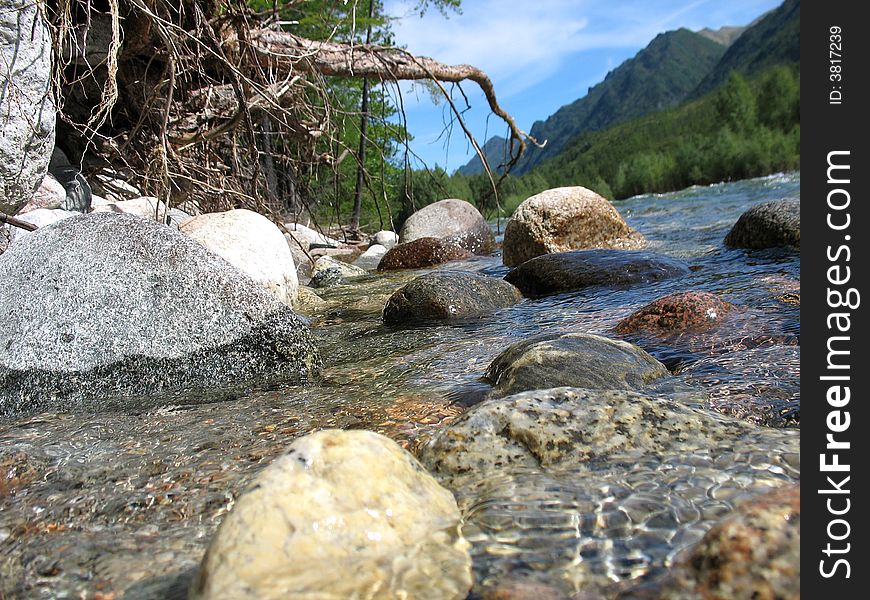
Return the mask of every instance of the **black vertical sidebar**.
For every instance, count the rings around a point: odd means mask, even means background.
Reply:
[[[801,436],[802,460],[801,509],[801,588],[805,598],[866,598],[870,587],[870,566],[867,562],[870,534],[866,525],[870,508],[867,490],[870,486],[870,362],[864,349],[869,342],[866,323],[870,294],[865,282],[869,259],[870,217],[867,210],[870,167],[867,157],[870,103],[866,82],[870,68],[867,22],[861,15],[863,3],[843,0],[805,1],[801,16],[801,281]]]

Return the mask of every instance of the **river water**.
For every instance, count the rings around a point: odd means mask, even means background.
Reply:
[[[686,259],[693,272],[684,278],[619,289],[598,288],[525,301],[479,321],[436,326],[386,327],[379,316],[387,296],[421,271],[378,275],[322,293],[328,304],[309,318],[325,364],[321,380],[303,387],[271,382],[246,383],[208,395],[184,393],[145,398],[108,399],[99,410],[24,415],[0,420],[0,597],[45,598],[181,598],[216,526],[249,481],[296,437],[323,428],[364,428],[384,433],[414,452],[428,438],[491,391],[480,379],[492,359],[511,343],[544,332],[590,332],[615,337],[613,326],[634,310],[667,293],[690,290],[712,291],[739,307],[731,321],[715,335],[674,339],[632,339],[671,368],[676,383],[704,390],[706,408],[754,422],[795,429],[799,426],[800,255],[787,251],[750,252],[724,248],[722,239],[741,213],[758,202],[799,195],[800,174],[794,173],[633,198],[614,203],[630,224],[649,238],[651,250]],[[502,277],[507,271],[497,255],[450,263],[448,267]],[[652,567],[620,568],[610,579],[645,576]],[[475,557],[478,578],[489,568]],[[545,582],[549,563],[545,558],[539,567]]]

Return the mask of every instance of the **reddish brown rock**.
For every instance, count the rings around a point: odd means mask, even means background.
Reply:
[[[671,294],[653,301],[617,324],[616,331],[621,334],[643,331],[667,333],[710,328],[720,324],[725,315],[733,309],[733,305],[722,300],[714,294],[706,292],[691,291]]]
[[[739,506],[736,512],[711,529],[702,539],[676,566],[670,578],[662,587],[656,597],[662,599],[687,599],[691,598],[718,599],[751,598],[759,600],[787,600],[800,598],[800,485],[792,485],[775,489],[755,497]]]
[[[378,271],[419,268],[431,266],[454,260],[464,259],[473,256],[470,252],[454,241],[430,237],[424,237],[413,241],[396,245],[385,254],[378,266]]]

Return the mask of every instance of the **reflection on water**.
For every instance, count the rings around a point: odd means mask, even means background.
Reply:
[[[613,337],[616,322],[659,296],[686,290],[711,291],[741,308],[717,333],[665,339],[632,339],[668,365],[681,383],[703,387],[713,408],[757,421],[758,407],[775,416],[774,425],[799,424],[799,254],[789,251],[748,252],[723,248],[721,241],[735,220],[747,207],[771,199],[799,195],[799,173],[639,197],[615,203],[630,224],[649,238],[653,250],[684,258],[693,267],[690,276],[637,287],[587,290],[523,302],[477,322],[431,327],[386,327],[379,315],[387,296],[417,273],[393,273],[323,292],[328,305],[310,319],[326,365],[320,382],[305,388],[267,383],[243,386],[208,395],[185,393],[111,402],[113,411],[32,415],[0,421],[0,595],[35,597],[85,597],[152,598],[180,596],[216,525],[250,479],[294,438],[320,428],[364,428],[382,432],[412,450],[489,391],[479,380],[491,360],[514,341],[545,332],[591,332]],[[480,527],[499,532],[503,519],[520,520],[529,534],[475,546],[475,553],[508,555],[524,548],[523,565],[499,561],[487,577],[499,577],[505,565],[534,572],[541,581],[565,576],[564,564],[590,564],[615,581],[663,568],[671,554],[697,538],[709,524],[700,515],[730,510],[733,496],[703,472],[703,464],[663,456],[658,465],[637,465],[639,471],[569,486],[563,478],[533,487],[550,491],[506,512],[499,503],[487,505],[487,494],[465,503],[467,511],[487,514],[466,532],[473,541]],[[472,258],[449,266],[501,277],[507,270],[497,256]],[[644,487],[641,470],[674,471],[654,485],[668,488]],[[634,505],[647,503],[646,516],[636,521],[627,519]],[[693,486],[705,487],[706,503],[684,491]],[[539,546],[542,529],[548,544],[561,535],[571,543]],[[491,480],[492,489],[517,485],[517,481]],[[642,544],[644,538],[663,538],[655,543]],[[528,477],[550,478],[540,471]]]

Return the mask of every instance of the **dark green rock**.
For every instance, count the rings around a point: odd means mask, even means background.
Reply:
[[[617,286],[646,283],[689,274],[689,268],[682,260],[646,251],[631,250],[593,249],[595,250],[580,250],[542,255],[527,261],[505,275],[505,280],[518,287],[526,297],[538,297],[557,293],[573,291],[596,285]]]
[[[800,199],[783,199],[764,203],[754,207],[743,213],[724,239],[725,246],[752,249],[761,249],[777,247],[785,247],[800,248]]]
[[[503,393],[508,394],[537,389],[546,389],[565,386],[599,389],[641,390],[652,381],[670,375],[664,365],[640,348],[630,343],[614,340],[591,334],[571,333],[539,336],[512,345],[493,361],[486,372],[486,378]]]
[[[414,322],[472,318],[488,315],[499,309],[508,307],[518,302],[522,297],[519,291],[512,285],[500,279],[470,273],[455,271],[439,271],[424,275],[413,280],[398,290],[388,299],[383,312],[383,318],[386,323],[397,324]]]

